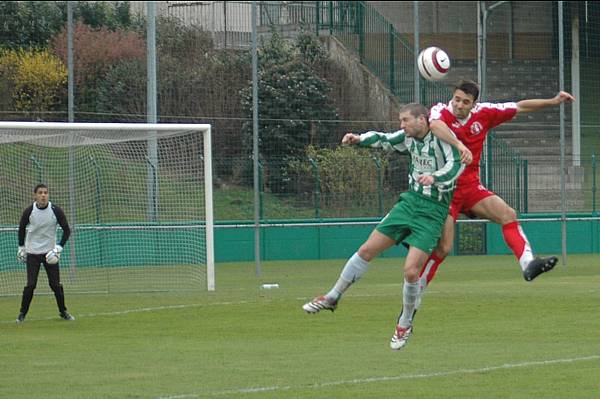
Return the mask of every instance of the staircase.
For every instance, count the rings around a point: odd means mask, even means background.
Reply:
[[[561,208],[560,175],[560,148],[559,107],[553,107],[536,112],[518,115],[515,119],[500,126],[494,130],[496,137],[501,139],[512,148],[524,159],[528,160],[528,212],[558,212]],[[487,84],[485,101],[496,102],[516,101],[532,98],[552,98],[558,91],[558,65],[549,65],[545,60],[489,60],[487,68]],[[574,212],[585,210],[583,194],[584,188],[584,168],[572,165],[572,154],[570,120],[571,114],[567,111],[565,134],[566,185],[567,211]],[[477,65],[475,61],[466,61],[456,60],[447,81],[453,82],[466,78],[477,80]]]

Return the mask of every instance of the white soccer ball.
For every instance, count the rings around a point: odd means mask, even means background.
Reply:
[[[417,60],[417,64],[421,75],[426,79],[432,81],[437,81],[443,79],[447,74],[450,68],[450,58],[445,51],[437,47],[428,47],[419,53]]]
[[[47,264],[52,265],[57,264],[59,261],[60,256],[55,250],[51,250],[45,256]]]

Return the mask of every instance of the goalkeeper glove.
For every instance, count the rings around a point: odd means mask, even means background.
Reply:
[[[48,264],[53,265],[58,263],[60,258],[61,252],[63,251],[63,247],[59,245],[56,245],[52,250],[47,253],[45,257]]]
[[[25,263],[26,261],[26,251],[24,246],[20,246],[18,247],[17,256],[17,260],[20,262]]]

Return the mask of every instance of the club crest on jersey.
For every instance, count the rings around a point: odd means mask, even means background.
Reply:
[[[476,121],[476,122],[473,123],[470,129],[472,135],[477,135],[481,133],[483,129],[483,127],[481,123]]]

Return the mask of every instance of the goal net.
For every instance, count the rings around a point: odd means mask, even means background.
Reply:
[[[0,208],[0,295],[20,295],[26,282],[25,265],[16,260],[18,224],[22,213],[33,201],[33,189],[39,182],[48,185],[50,202],[63,208],[72,232],[60,260],[61,281],[69,292],[128,292],[198,289],[214,290],[214,263],[210,124],[137,124],[0,122],[0,196],[4,204]],[[41,269],[36,292],[49,292],[46,273]],[[63,234],[58,227],[57,242]]]

